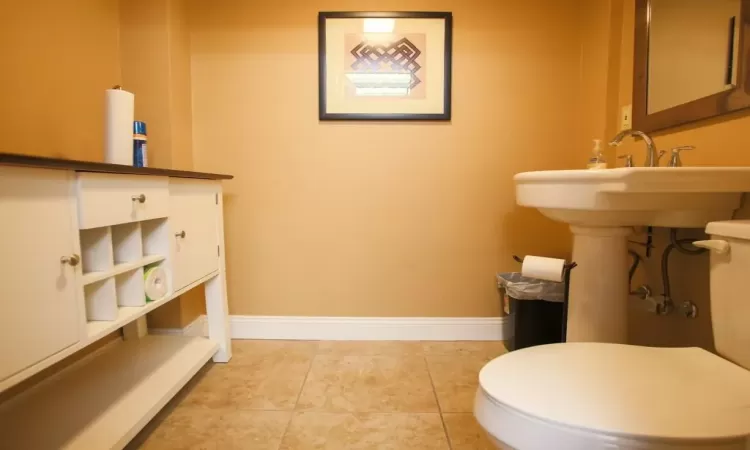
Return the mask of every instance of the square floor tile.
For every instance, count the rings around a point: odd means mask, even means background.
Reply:
[[[142,437],[138,448],[146,450],[198,449],[214,450],[232,450],[236,449],[277,450],[291,417],[291,412],[242,410],[233,408],[212,409],[199,407],[178,406],[167,415],[150,434]]]
[[[343,356],[317,355],[313,362],[300,396],[296,409],[332,412],[438,412],[437,403],[425,362],[423,357],[399,356]]]
[[[469,413],[473,411],[474,398],[478,387],[478,375],[480,370],[491,358],[466,356],[462,357],[452,356],[426,356],[428,366],[440,407],[441,412],[462,412]]]
[[[469,413],[460,413],[456,414],[450,413],[444,413],[443,418],[452,450],[495,450],[496,448],[490,440],[488,436],[476,420],[473,414]]]
[[[370,413],[340,413],[300,412],[293,414],[292,420],[282,442],[280,450],[316,450],[320,449],[333,450],[448,450],[449,448],[439,414]]]
[[[272,351],[266,346],[242,345],[234,345],[238,350],[236,355],[228,364],[213,364],[192,382],[185,390],[183,404],[210,407],[224,407],[231,406],[247,409],[270,410],[289,410],[293,409],[314,356],[314,347],[306,347],[302,350],[289,346],[282,346]]]

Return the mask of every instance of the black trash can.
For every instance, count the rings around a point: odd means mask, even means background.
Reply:
[[[514,350],[540,345],[565,342],[565,332],[564,321],[566,316],[564,299],[565,293],[564,283],[524,277],[518,272],[498,274],[498,285],[505,290],[508,297],[511,301],[510,308],[515,318],[515,334],[513,346]]]

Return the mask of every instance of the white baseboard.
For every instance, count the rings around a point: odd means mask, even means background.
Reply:
[[[446,341],[482,341],[505,340],[513,337],[513,317],[471,318],[422,318],[400,317],[316,317],[294,316],[248,316],[234,315],[230,317],[231,335],[232,339],[285,340],[397,340]],[[207,320],[204,314],[183,329],[148,329],[153,334],[196,336],[207,336]]]
[[[230,316],[232,338],[239,339],[323,340],[413,340],[436,341],[473,340],[507,340],[513,336],[513,320],[508,317],[480,318],[357,317],[303,317],[281,316]]]

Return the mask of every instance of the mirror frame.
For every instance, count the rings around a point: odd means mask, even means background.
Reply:
[[[633,90],[633,129],[648,132],[663,130],[696,121],[711,118],[750,107],[750,0],[740,0],[741,8],[739,18],[739,37],[737,84],[735,88],[721,92],[661,111],[651,114],[647,113],[648,97],[648,60],[650,17],[650,0],[636,0]]]

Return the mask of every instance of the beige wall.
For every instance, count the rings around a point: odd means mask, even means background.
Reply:
[[[148,129],[148,150],[149,164],[154,167],[170,168],[172,161],[171,153],[170,114],[170,70],[168,20],[169,9],[167,0],[154,1],[144,0],[129,0],[120,2],[120,54],[123,76],[123,88],[136,94],[135,120],[146,121]]]
[[[151,155],[156,167],[192,169],[189,32],[186,27],[184,5],[181,0],[127,1],[76,0],[65,2],[44,0],[31,2],[5,2],[0,20],[0,50],[3,56],[3,69],[0,73],[0,129],[3,135],[1,151],[99,161],[103,160],[103,91],[119,83],[137,94],[136,118],[148,122]]]
[[[168,34],[170,54],[170,93],[171,141],[172,163],[171,168],[187,170],[193,170],[192,128],[192,101],[190,35],[186,5],[184,0],[168,0],[169,11],[168,22]]]
[[[678,302],[689,300],[697,304],[702,311],[698,320],[686,320],[677,316],[665,318],[653,316],[637,303],[633,305],[631,320],[631,340],[635,343],[654,345],[672,345],[679,346],[692,345],[713,348],[711,332],[708,284],[708,255],[693,257],[676,254],[671,259],[672,288],[674,300]],[[750,164],[750,112],[746,111],[696,123],[659,133],[655,138],[658,148],[667,150],[678,145],[696,145],[696,150],[684,153],[682,158],[685,165],[696,166],[745,166]],[[621,33],[621,49],[619,103],[618,108],[606,111],[608,116],[618,117],[619,106],[630,104],[632,99],[634,0],[624,0]],[[657,242],[660,247],[646,266],[646,281],[661,294],[661,278],[659,269],[661,250],[667,239],[667,230],[657,229]],[[637,162],[645,157],[643,144],[631,141],[618,149],[618,153],[633,153]],[[694,230],[684,235],[701,236],[701,230]]]
[[[120,2],[120,54],[122,69],[123,88],[136,93],[135,119],[147,122],[149,139],[149,162],[150,166],[191,170],[193,165],[192,142],[190,67],[190,39],[183,2],[179,0],[129,0]]]
[[[196,169],[232,173],[236,178],[226,184],[225,212],[230,309],[233,314],[391,316],[490,316],[500,314],[494,273],[519,268],[510,258],[513,253],[567,256],[571,244],[567,228],[543,218],[536,212],[516,206],[512,176],[520,171],[580,167],[586,162],[571,138],[578,135],[580,43],[577,1],[424,0],[364,2],[342,0],[261,2],[257,1],[224,0],[213,2],[191,1],[194,150]],[[453,122],[449,123],[320,123],[317,118],[317,12],[323,10],[446,10],[454,12]]]
[[[619,71],[621,42],[620,33],[622,26],[622,0],[581,0],[580,15],[581,25],[579,29],[581,50],[580,59],[580,80],[578,91],[580,102],[578,125],[579,129],[576,138],[576,146],[581,155],[571,168],[582,168],[593,147],[592,139],[600,139],[604,142],[616,133],[617,117],[604,112],[616,108],[619,102],[620,75]]]
[[[118,48],[118,4],[114,1],[90,0],[40,0],[30,2],[14,1],[3,2],[0,18],[0,54],[3,58],[0,73],[0,133],[3,137],[0,151],[98,161],[103,160],[103,91],[121,82]]]

